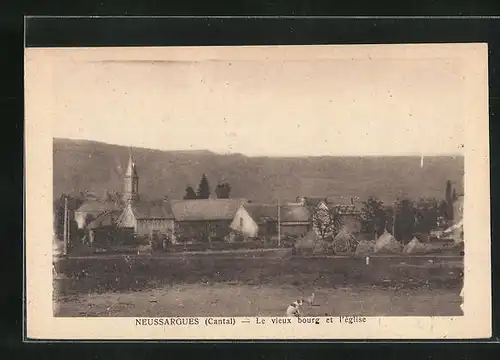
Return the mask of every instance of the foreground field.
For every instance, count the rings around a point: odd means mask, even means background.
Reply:
[[[85,316],[93,317],[102,316],[129,317],[208,316],[284,316],[287,304],[302,296],[310,296],[312,288],[302,290],[292,286],[273,287],[219,284],[212,285],[194,284],[170,286],[138,292],[109,293],[62,297],[55,307],[55,315],[64,317]],[[383,289],[368,287],[359,288],[347,287],[314,289],[316,306],[303,306],[304,316],[338,316],[343,315],[380,316],[461,316],[459,289],[445,289],[433,290],[428,288],[404,290]]]
[[[360,315],[427,316],[434,315],[451,316],[460,314],[460,299],[459,294],[462,284],[463,259],[459,257],[373,257],[367,265],[364,258],[348,257],[331,257],[317,258],[291,257],[283,253],[266,252],[261,254],[221,254],[177,256],[159,258],[139,257],[87,257],[63,259],[56,264],[54,294],[55,316],[209,316],[224,315],[229,316],[282,315],[287,305],[301,296],[309,296],[314,290],[318,306],[303,309],[308,315]]]

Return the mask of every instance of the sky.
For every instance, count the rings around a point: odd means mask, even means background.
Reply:
[[[169,150],[209,150],[219,153],[240,153],[252,156],[395,155],[458,155],[464,142],[465,108],[468,95],[464,79],[466,74],[457,51],[432,51],[428,48],[415,46],[363,46],[305,47],[177,48],[135,49],[82,49],[46,50],[45,69],[50,75],[47,87],[52,103],[53,137],[101,141],[114,144]]]

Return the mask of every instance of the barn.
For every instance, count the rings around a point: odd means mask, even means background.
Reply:
[[[88,239],[90,244],[110,245],[116,242],[118,238],[116,233],[117,228],[116,223],[121,213],[118,211],[114,210],[112,211],[107,211],[102,213],[89,223],[87,226],[88,234],[87,232]]]
[[[147,201],[140,201],[129,201],[117,221],[117,226],[120,228],[133,230],[138,237],[146,237],[154,235],[172,236],[174,229],[174,218],[171,206],[169,202],[165,200],[149,202]]]
[[[278,234],[278,204],[248,203],[241,206],[236,213],[231,224],[231,229],[248,237],[267,236],[273,236]],[[279,207],[280,211],[280,231],[283,236],[289,236],[302,235],[308,232],[311,227],[310,214],[307,208],[300,204],[287,204]]]
[[[186,242],[202,242],[223,241],[230,231],[230,225],[239,207],[248,200],[243,199],[198,199],[194,200],[171,200],[172,210],[175,221],[175,236],[177,241]]]

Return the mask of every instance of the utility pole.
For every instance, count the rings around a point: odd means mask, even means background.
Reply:
[[[64,201],[64,224],[63,233],[64,251],[63,249],[64,255],[67,255],[68,251],[68,237],[69,233],[68,220],[68,203],[67,196],[65,196]]]

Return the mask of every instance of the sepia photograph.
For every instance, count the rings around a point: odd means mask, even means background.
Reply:
[[[32,257],[42,257],[37,266],[27,258],[28,277],[46,276],[47,280],[28,283],[28,294],[42,294],[52,313],[42,316],[67,321],[101,319],[130,321],[133,327],[249,325],[257,333],[259,324],[342,325],[357,326],[361,338],[361,327],[372,318],[397,319],[424,319],[447,319],[450,337],[454,319],[465,318],[469,295],[470,315],[485,319],[476,311],[489,311],[491,298],[471,299],[489,293],[489,279],[478,285],[478,273],[489,276],[489,212],[489,177],[485,163],[476,160],[488,154],[487,97],[473,104],[472,94],[487,94],[487,48],[478,44],[383,45],[118,48],[26,49],[27,107],[37,102],[27,114],[29,126],[27,148],[32,157],[31,183],[44,183],[34,202],[43,215],[35,221],[41,230],[25,240],[28,248],[33,241]],[[486,61],[468,66],[466,56]],[[319,337],[339,337],[327,331]]]

